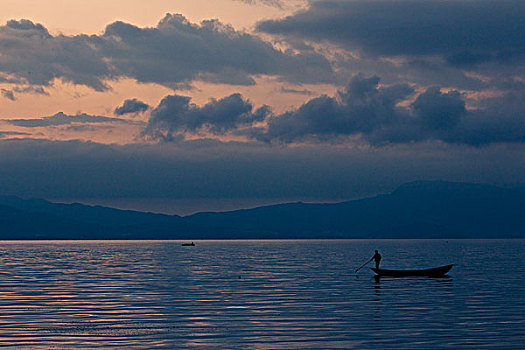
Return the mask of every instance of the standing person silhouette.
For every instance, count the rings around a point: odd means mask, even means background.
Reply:
[[[370,260],[371,262],[371,260],[375,260],[376,268],[379,269],[380,262],[382,257],[381,256],[378,251],[379,250],[375,250],[375,254],[374,255]]]

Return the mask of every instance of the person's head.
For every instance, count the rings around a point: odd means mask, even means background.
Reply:
[[[378,250],[375,250],[376,255],[378,252]]]

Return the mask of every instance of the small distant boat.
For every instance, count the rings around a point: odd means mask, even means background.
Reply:
[[[454,264],[444,266],[425,269],[407,270],[401,270],[383,269],[371,268],[371,270],[375,272],[378,276],[391,277],[411,277],[415,276],[432,277],[440,277],[446,275],[446,273],[450,271]]]
[[[182,243],[181,246],[195,246],[194,242],[190,242],[192,243]]]

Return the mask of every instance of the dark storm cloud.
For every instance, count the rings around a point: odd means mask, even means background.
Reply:
[[[173,140],[174,136],[180,134],[187,132],[197,132],[203,130],[219,135],[243,126],[248,126],[255,122],[264,120],[270,113],[269,107],[264,106],[254,111],[253,106],[248,100],[243,99],[240,94],[234,94],[218,100],[213,99],[205,105],[201,107],[191,103],[191,98],[177,95],[166,96],[155,109],[151,113],[151,117],[146,128],[142,135],[154,139]]]
[[[295,110],[268,118],[268,130],[256,129],[252,131],[252,137],[267,142],[277,141],[288,143],[309,141],[320,142],[340,142],[339,137],[358,137],[370,144],[406,143],[430,141],[435,140],[447,143],[460,143],[478,146],[483,144],[505,142],[525,142],[525,108],[522,103],[523,93],[510,92],[500,97],[483,100],[478,108],[468,110],[463,96],[455,89],[444,93],[439,87],[431,87],[416,95],[414,101],[407,106],[406,100],[415,92],[408,86],[403,84],[384,87],[379,86],[379,77],[365,78],[361,76],[355,76],[348,86],[335,97],[323,96],[312,99]],[[398,104],[405,101],[404,106]]]
[[[89,37],[84,35],[76,36],[66,36],[62,35],[52,36],[42,25],[26,20],[15,21],[11,20],[5,25],[0,27],[0,72],[15,77],[9,80],[13,83],[47,86],[51,84],[56,77],[72,83],[86,85],[98,90],[106,89],[103,80],[111,77],[111,67],[100,54],[99,50],[93,46]]]
[[[149,105],[135,98],[131,99],[128,99],[123,102],[122,106],[117,107],[114,111],[115,115],[117,115],[121,116],[121,115],[137,113],[143,112],[149,109]]]
[[[457,145],[438,145],[420,144],[413,146],[398,145],[382,148],[347,149],[322,146],[284,148],[261,145],[223,144],[216,142],[188,142],[153,145],[103,145],[91,142],[55,142],[39,140],[2,140],[0,144],[0,193],[33,197],[64,198],[213,198],[274,198],[283,201],[300,198],[312,200],[340,200],[391,190],[401,183],[413,180],[435,179],[474,182],[486,182],[505,185],[523,184],[525,176],[525,151],[514,145],[492,145],[482,149]]]
[[[169,86],[199,78],[215,82],[244,85],[255,84],[251,75],[264,74],[280,76],[286,79],[303,82],[326,82],[332,78],[331,68],[327,60],[322,56],[314,53],[294,54],[277,50],[270,44],[252,35],[236,31],[231,27],[223,24],[217,20],[202,21],[200,25],[190,23],[181,15],[166,15],[155,28],[140,28],[121,22],[116,22],[108,26],[104,34],[92,41],[123,75],[134,77],[143,82],[156,82]]]
[[[254,111],[253,105],[239,94],[233,94],[219,100],[212,100],[202,107],[192,104],[189,97],[174,95],[165,97],[151,113],[151,118],[141,135],[148,139],[176,142],[185,139],[186,134],[223,135],[229,133],[243,136],[268,143],[366,143],[374,145],[436,141],[477,146],[493,143],[525,143],[525,107],[522,102],[525,98],[525,91],[510,91],[498,97],[480,99],[475,107],[467,108],[466,96],[455,90],[443,90],[435,85],[417,93],[407,84],[381,86],[379,76],[365,77],[358,75],[353,77],[348,85],[334,97],[324,95],[313,98],[296,109],[275,116],[267,105]]]
[[[102,35],[53,36],[41,25],[28,20],[10,21],[0,28],[0,72],[9,77],[11,83],[48,86],[57,78],[76,84],[86,85],[97,90],[107,90],[105,80],[121,77],[130,77],[142,82],[151,82],[173,87],[191,83],[195,78],[220,83],[245,85],[254,84],[253,76],[262,74],[275,76],[295,82],[327,82],[332,80],[333,76],[330,64],[324,57],[313,52],[295,54],[278,50],[269,43],[249,34],[237,31],[215,20],[204,21],[200,24],[189,23],[182,15],[166,15],[155,28],[141,28],[122,22],[116,22],[108,26]]]
[[[460,94],[456,91],[451,91],[447,93],[442,93],[438,87],[433,87],[418,96],[416,100],[412,105],[416,115],[420,119],[422,127],[429,130],[447,130],[455,127],[460,123],[461,119],[466,113],[465,103],[462,99]]]
[[[431,0],[426,1],[414,0],[351,0],[347,1],[335,0],[311,1],[308,9],[283,19],[263,21],[258,26],[259,31],[316,41],[324,40],[336,43],[353,50],[357,49],[374,56],[440,56],[454,66],[468,66],[491,60],[501,62],[516,59],[523,60],[525,52],[525,2],[518,0],[481,0],[453,1]]]
[[[506,142],[525,143],[525,107],[523,103],[525,99],[525,91],[513,91],[498,97],[489,98],[482,101],[479,109],[467,111],[467,115],[458,126],[453,134],[448,136],[451,142],[461,142],[476,145],[483,145],[489,143]]]
[[[12,125],[29,128],[38,127],[56,126],[73,124],[74,123],[129,123],[126,120],[118,118],[114,118],[99,116],[95,116],[86,114],[68,115],[60,112],[52,116],[35,119],[17,119],[3,120]]]
[[[386,128],[391,133],[398,129],[405,133],[413,132],[412,120],[407,110],[396,106],[397,103],[407,98],[413,91],[408,85],[396,85],[389,87],[378,87],[379,77],[364,78],[356,75],[351,81],[345,90],[336,97],[323,96],[312,99],[297,109],[269,119],[267,132],[257,136],[264,141],[278,140],[288,143],[304,140],[315,139],[328,141],[339,136],[364,135],[370,138],[377,138],[376,133],[384,133]]]

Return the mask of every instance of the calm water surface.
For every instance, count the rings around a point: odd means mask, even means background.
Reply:
[[[179,242],[0,242],[0,347],[27,349],[99,348],[154,349],[460,349],[523,349],[525,342],[525,270],[522,261],[525,251],[525,240],[428,240],[343,241],[198,241],[196,247],[181,247]],[[426,267],[456,263],[448,278],[386,278],[376,281],[367,267],[355,275],[354,270],[372,255],[375,248],[383,254],[383,267]]]

